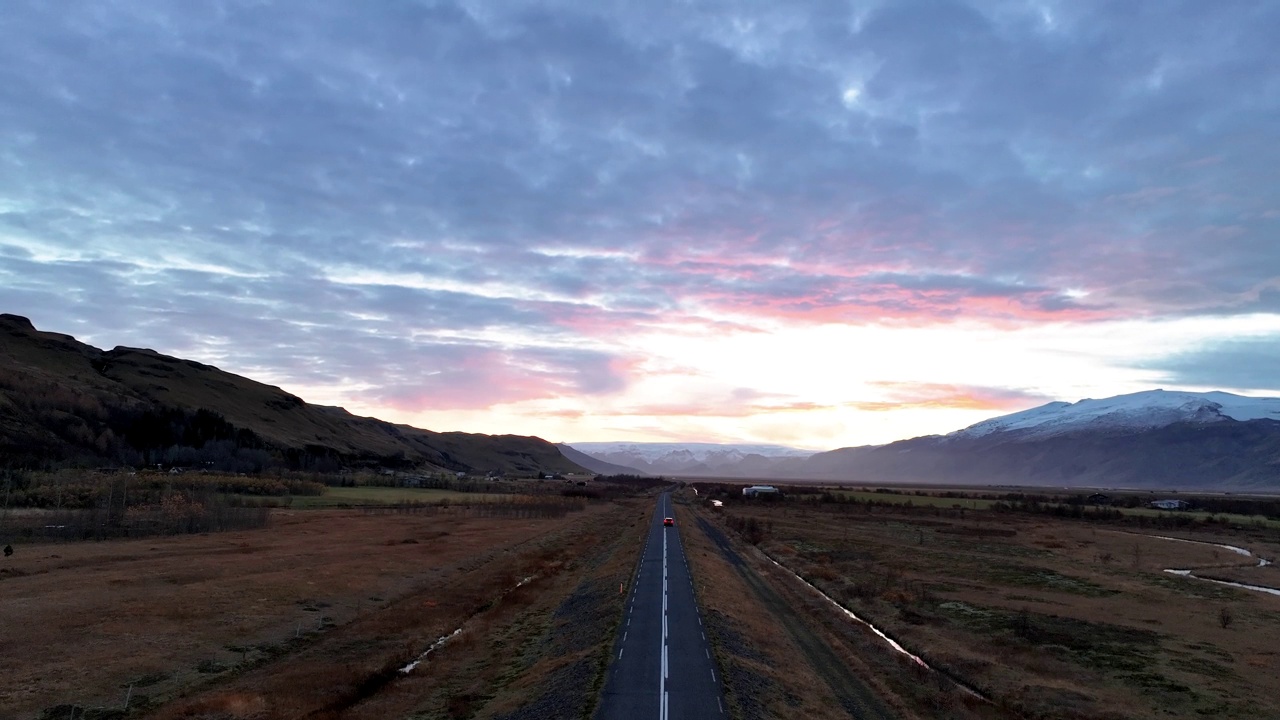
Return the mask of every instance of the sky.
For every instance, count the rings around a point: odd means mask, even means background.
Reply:
[[[148,347],[277,385],[308,400],[431,429],[536,435],[555,441],[769,442],[822,450],[943,432],[1039,404],[1160,388],[1280,395],[1280,3],[1070,0],[749,2],[223,0],[197,3],[138,0],[5,0],[0,23],[0,309],[101,347]]]

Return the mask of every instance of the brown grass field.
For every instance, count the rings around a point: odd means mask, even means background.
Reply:
[[[742,534],[728,530],[754,518],[759,529],[758,548],[881,628],[946,675],[982,692],[992,703],[933,698],[923,688],[949,686],[935,673],[918,676],[913,690],[909,669],[885,664],[872,649],[859,650],[855,668],[902,717],[1132,718],[1137,717],[1280,717],[1276,679],[1280,666],[1280,597],[1172,575],[1165,568],[1195,569],[1197,574],[1280,588],[1280,571],[1222,548],[1168,540],[1076,520],[950,508],[822,504],[790,500],[769,504],[732,502],[720,511],[698,506],[696,511],[746,547]],[[1267,559],[1280,556],[1280,539],[1271,529],[1216,529],[1216,533],[1159,533],[1208,542],[1242,546]],[[750,622],[756,612],[746,607],[736,626],[750,644],[780,643],[783,635],[775,622]],[[831,610],[812,614],[835,632],[855,625]],[[771,676],[785,681],[799,661],[782,653],[772,662],[788,670]],[[789,717],[784,707],[744,717]],[[832,647],[864,635],[852,629]],[[699,551],[691,561],[705,565],[712,556]],[[769,578],[776,588],[789,584],[781,576]],[[769,574],[766,561],[755,563],[761,574]],[[708,604],[724,603],[737,589]]]
[[[616,583],[629,576],[652,500],[591,503],[562,517],[489,516],[464,509],[277,511],[268,529],[216,534],[97,542],[23,545],[0,565],[0,665],[6,669],[0,688],[0,718],[67,717],[76,705],[104,718],[131,693],[129,717],[181,718],[378,717],[517,717],[522,706],[545,700],[547,682],[570,688],[548,701],[572,708],[591,702],[621,606]],[[393,672],[458,626],[465,629],[412,674]],[[599,621],[582,623],[594,636],[567,640],[565,603]]]

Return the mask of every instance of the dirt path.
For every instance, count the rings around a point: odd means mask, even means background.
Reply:
[[[886,708],[867,684],[850,670],[840,656],[803,621],[798,612],[743,560],[723,533],[699,516],[697,520],[700,529],[714,544],[723,557],[737,572],[769,614],[789,635],[805,656],[812,668],[828,685],[843,709],[853,718],[892,718],[897,716]]]

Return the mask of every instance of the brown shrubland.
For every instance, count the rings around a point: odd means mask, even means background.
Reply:
[[[550,500],[555,509],[535,502],[487,509],[275,511],[269,529],[101,542],[26,544],[0,567],[0,658],[7,673],[0,687],[0,717],[31,718],[56,707],[114,708],[130,693],[131,717],[381,717],[434,703],[456,715],[481,709],[490,695],[519,678],[491,638],[523,644],[543,628],[559,600],[581,583],[589,569],[583,558],[627,545],[617,528],[636,523],[637,511],[627,504]],[[446,697],[421,690],[441,685],[433,667],[402,677],[395,671],[458,626],[466,630],[431,657],[430,664],[462,663],[472,684]]]
[[[1152,531],[1140,527],[1099,525],[1082,518],[1025,515],[924,505],[912,507],[788,501],[780,504],[730,503],[720,512],[698,511],[726,528],[770,527],[764,539],[735,531],[744,548],[749,542],[879,627],[940,670],[939,674],[878,664],[870,651],[858,654],[887,695],[921,718],[963,712],[1045,718],[1191,717],[1280,717],[1274,690],[1280,640],[1280,597],[1168,574],[1165,569],[1194,569],[1198,575],[1276,587],[1277,570],[1224,548],[1156,538],[1156,534],[1244,547],[1272,559],[1280,548],[1273,530],[1205,524],[1206,532]],[[976,705],[962,693],[930,698],[928,688],[946,687],[948,676],[983,692],[993,702]]]

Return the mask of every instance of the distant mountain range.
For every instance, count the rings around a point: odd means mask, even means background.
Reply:
[[[273,467],[334,471],[346,467],[397,467],[486,473],[490,471],[518,473],[581,472],[554,445],[538,438],[429,431],[351,414],[344,409],[310,404],[282,390],[190,360],[166,356],[151,350],[121,347],[106,352],[61,334],[38,331],[27,318],[0,313],[0,466],[166,464],[251,472]]]
[[[597,474],[610,475],[644,475],[649,474],[633,467],[614,464],[579,451],[569,445],[561,443],[557,447],[565,457],[579,466]]]
[[[850,447],[818,453],[768,446],[578,443],[572,446],[593,457],[655,473],[696,476],[825,480],[850,483],[909,482],[943,484],[1248,489],[1280,489],[1280,398],[1251,398],[1223,392],[1193,393],[1155,390],[1096,400],[1057,402],[985,421],[947,435],[920,437],[878,446]]]
[[[762,477],[778,471],[792,461],[809,457],[814,452],[778,445],[753,444],[674,443],[583,442],[570,444],[572,448],[598,461],[630,468],[645,474],[735,477]]]

